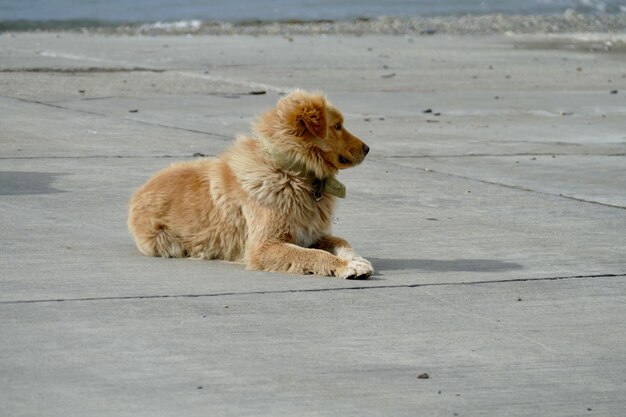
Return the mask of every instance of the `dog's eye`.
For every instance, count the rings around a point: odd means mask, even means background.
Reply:
[[[340,130],[342,129],[342,125],[339,121],[339,123],[336,123],[334,126],[334,127],[336,130]]]

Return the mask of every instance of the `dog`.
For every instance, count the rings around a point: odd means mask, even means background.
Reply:
[[[347,279],[367,279],[374,271],[371,263],[357,254],[346,240],[330,234],[332,216],[336,198],[345,196],[345,187],[336,178],[338,171],[361,164],[370,149],[364,142],[347,131],[340,111],[329,102],[323,94],[295,90],[278,100],[276,107],[261,115],[253,125],[254,135],[250,137],[238,137],[230,149],[215,159],[202,159],[175,164],[157,173],[134,193],[130,201],[128,226],[140,252],[149,256],[215,259],[245,263],[248,269],[332,276]]]

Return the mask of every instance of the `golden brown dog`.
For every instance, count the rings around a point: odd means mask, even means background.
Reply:
[[[369,277],[373,272],[372,264],[354,252],[346,240],[330,235],[331,219],[336,196],[343,197],[346,189],[335,178],[337,171],[360,164],[370,147],[344,129],[342,114],[321,95],[297,90],[279,100],[276,107],[260,117],[255,127],[256,137],[240,137],[228,151],[216,159],[206,159],[176,164],[158,173],[139,189],[131,198],[128,226],[140,251],[145,255],[169,257],[187,257],[245,262],[250,269],[325,275],[351,279]]]

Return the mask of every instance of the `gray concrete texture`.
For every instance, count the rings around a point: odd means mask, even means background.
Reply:
[[[626,57],[621,51],[591,52],[574,36],[294,36],[171,36],[103,36],[63,33],[1,34],[0,40],[0,416],[621,416],[626,414]],[[245,271],[242,265],[213,261],[177,260],[141,257],[125,228],[128,197],[155,171],[175,161],[223,152],[237,133],[247,133],[253,117],[274,104],[280,94],[294,87],[321,90],[345,113],[347,127],[373,148],[363,165],[340,174],[349,191],[336,212],[333,232],[348,239],[378,270],[370,280],[358,281]]]

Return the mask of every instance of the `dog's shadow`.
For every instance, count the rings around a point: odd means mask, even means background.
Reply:
[[[524,268],[521,264],[490,259],[459,259],[447,260],[425,259],[399,259],[377,258],[367,258],[373,265],[376,271],[382,273],[392,271],[413,270],[431,272],[502,272],[520,270]]]

